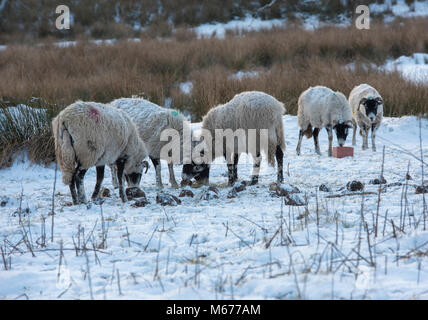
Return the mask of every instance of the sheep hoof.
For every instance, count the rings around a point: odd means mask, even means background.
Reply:
[[[249,185],[252,185],[250,186],[258,184],[258,179],[254,178],[252,178],[249,183]]]
[[[92,200],[93,203],[97,205],[100,205],[104,203],[104,200],[100,198],[99,198]]]

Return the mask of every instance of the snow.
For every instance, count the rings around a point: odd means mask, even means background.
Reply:
[[[42,108],[33,108],[23,104],[18,104],[17,106],[13,106],[0,109],[0,121],[6,118],[6,117],[10,117],[17,126],[21,125],[21,124],[30,122],[37,123],[40,119],[44,119],[46,115],[46,109]],[[3,126],[0,126],[0,132],[3,128],[4,130]],[[35,132],[37,127],[35,124],[34,128]],[[23,128],[26,126],[22,126]],[[21,131],[24,132],[25,130]]]
[[[377,136],[378,152],[361,149],[362,137],[358,136],[354,157],[341,159],[327,157],[327,134],[323,131],[320,135],[321,156],[315,155],[312,141],[304,139],[300,158],[295,154],[298,132],[296,117],[285,115],[284,120],[287,148],[284,162],[285,184],[299,187],[301,197],[308,199],[308,208],[281,205],[281,198],[270,196],[269,186],[276,178],[275,170],[262,163],[259,186],[248,186],[233,199],[225,198],[231,188],[226,186],[226,166],[220,158],[212,165],[210,183],[219,189],[219,199],[198,200],[206,188],[192,188],[195,198],[180,198],[182,205],[163,207],[155,201],[157,192],[153,167],[143,178],[141,186],[150,202],[145,208],[132,208],[133,201],[123,204],[112,186],[108,169],[103,184],[112,190],[112,197],[104,199],[102,206],[96,204],[67,206],[70,196],[68,188],[61,183],[61,174],[58,170],[55,194],[54,237],[51,243],[51,212],[55,165],[46,168],[21,162],[0,171],[0,200],[8,196],[9,201],[0,208],[0,245],[5,253],[5,263],[0,254],[0,299],[28,298],[33,299],[123,299],[231,299],[266,299],[428,299],[428,231],[423,231],[422,196],[414,193],[414,186],[422,182],[420,163],[409,152],[419,157],[419,120],[415,117],[385,118]],[[388,186],[381,194],[378,238],[373,233],[379,187],[367,183],[380,175],[383,145],[385,145],[385,163],[384,176],[388,183],[403,182],[409,165],[410,179],[407,194],[402,186]],[[369,251],[366,229],[360,233],[362,196],[327,197],[344,193],[343,188],[351,179],[365,182],[365,191],[375,193],[364,196],[364,220],[368,225],[371,246]],[[242,155],[238,171],[240,180],[250,178],[252,162]],[[96,173],[92,167],[87,173],[85,181],[88,196],[95,183]],[[428,120],[422,120],[422,138],[428,137]],[[315,192],[321,183],[328,185],[333,192]],[[30,214],[15,214],[22,200],[22,210],[29,208]],[[164,191],[177,196],[180,191],[166,186]],[[163,162],[163,182],[168,181],[168,170]],[[423,146],[424,158],[428,158],[428,146],[425,140]],[[175,166],[175,175],[180,176],[180,166]],[[85,242],[87,250],[75,250],[75,246],[82,248]],[[370,266],[370,259],[375,261],[377,268]],[[46,231],[45,247],[43,239],[43,227]],[[395,227],[395,239],[391,220]],[[404,225],[403,233],[398,229]],[[60,260],[61,244],[63,256]]]
[[[403,0],[391,1],[393,0],[385,0],[384,3],[373,3],[369,5],[370,13],[383,13],[391,11],[393,16],[398,17],[403,17],[407,18],[414,17],[419,17],[428,16],[428,1],[414,1],[410,6]]]
[[[193,88],[193,83],[190,81],[186,81],[188,82],[183,82],[179,84],[180,91],[185,94],[188,95],[190,95]]]
[[[255,18],[248,16],[243,19],[232,20],[226,23],[211,23],[203,24],[199,26],[194,28],[194,30],[199,38],[210,37],[215,36],[219,38],[224,38],[227,30],[231,30],[240,32],[247,31],[258,31],[270,29],[274,27],[278,27],[283,25],[285,19],[279,19],[263,20],[259,18]]]
[[[234,79],[241,80],[245,78],[251,78],[256,77],[260,74],[259,73],[258,71],[238,71],[238,72],[229,76],[230,79]]]
[[[410,81],[421,84],[428,84],[428,53],[415,53],[411,56],[402,56],[394,60],[390,59],[380,69],[390,72],[395,71],[401,73],[402,77]]]
[[[88,42],[92,44],[101,45],[110,45],[114,44],[119,40],[115,39],[97,39],[95,40],[89,40]],[[57,41],[59,42],[54,42],[54,45],[61,48],[66,48],[71,46],[75,46],[79,43],[76,41]],[[126,41],[131,42],[139,42],[142,40],[138,38],[129,38],[131,39],[126,39]]]

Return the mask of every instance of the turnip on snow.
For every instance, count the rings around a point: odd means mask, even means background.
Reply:
[[[212,109],[204,116],[202,126],[202,131],[209,132],[212,139],[211,148],[207,148],[209,154],[203,154],[204,158],[212,161],[218,156],[223,155],[215,149],[223,144],[223,154],[228,164],[228,182],[231,187],[237,179],[237,166],[240,153],[252,154],[254,161],[251,183],[253,185],[258,183],[261,159],[261,150],[267,154],[268,162],[271,166],[275,166],[275,157],[278,166],[277,181],[283,182],[283,159],[285,147],[284,134],[282,118],[285,111],[284,105],[273,97],[265,93],[256,91],[248,91],[236,95],[227,103],[216,107]],[[223,136],[221,141],[216,141],[216,136],[215,131],[218,129],[225,130],[230,129],[234,132],[242,128],[248,138],[249,129],[256,129],[255,137],[256,142],[262,141],[261,130],[267,130],[268,134],[267,144],[260,143],[256,143],[255,148],[248,148],[240,151],[235,140],[233,149],[225,145]],[[202,182],[208,184],[210,163],[197,164],[193,163],[183,165],[183,181],[189,181],[194,177],[198,179]]]
[[[372,151],[376,151],[375,138],[377,129],[379,128],[383,118],[383,99],[376,89],[367,84],[362,84],[353,88],[349,96],[349,103],[352,109],[353,117],[353,137],[352,144],[356,145],[356,135],[357,123],[360,128],[360,133],[363,138],[362,150],[368,149],[368,134],[371,128]]]
[[[346,140],[348,134],[348,130],[352,127],[352,115],[350,106],[345,96],[340,92],[336,92],[324,86],[316,86],[308,89],[301,94],[298,101],[298,124],[300,128],[298,142],[296,150],[298,156],[300,155],[301,145],[304,134],[308,138],[314,137],[315,150],[317,154],[321,155],[318,138],[319,131],[323,128],[327,128],[329,143],[328,155],[332,157],[332,150],[333,130],[335,130],[339,146],[343,146]]]
[[[55,153],[62,172],[62,180],[70,188],[73,204],[85,203],[86,199],[83,180],[86,170],[96,165],[97,179],[94,191],[92,195],[92,200],[97,200],[104,175],[105,165],[116,163],[118,170],[119,194],[123,202],[127,201],[126,195],[124,191],[122,177],[124,172],[127,181],[130,186],[138,186],[140,181],[143,167],[148,165],[144,159],[148,153],[143,142],[139,137],[136,127],[128,115],[119,109],[101,103],[77,101],[64,109],[54,119],[52,124],[55,141]]]
[[[164,108],[142,98],[121,98],[111,102],[112,105],[126,112],[133,120],[137,126],[138,132],[148,151],[149,156],[155,167],[156,173],[156,181],[158,188],[162,188],[161,171],[161,165],[160,160],[169,160],[163,157],[161,150],[168,142],[161,139],[161,133],[168,129],[173,129],[179,134],[180,140],[179,144],[181,161],[182,163],[183,155],[183,131],[191,132],[190,125],[186,122],[184,118],[178,111]],[[170,183],[173,188],[178,188],[173,169],[173,163],[171,160],[168,164]],[[114,178],[113,185],[118,186]],[[112,165],[112,170],[115,170]]]

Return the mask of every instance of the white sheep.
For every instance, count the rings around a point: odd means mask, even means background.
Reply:
[[[223,145],[223,154],[228,164],[228,175],[229,185],[232,185],[237,179],[237,166],[240,154],[243,153],[251,154],[254,161],[251,184],[258,184],[261,159],[261,151],[265,152],[268,158],[268,162],[271,166],[275,166],[275,156],[278,166],[277,181],[283,182],[283,159],[285,147],[284,134],[282,118],[285,111],[284,105],[273,97],[265,93],[256,91],[248,91],[236,95],[227,103],[216,107],[212,109],[203,117],[202,130],[209,132],[212,139],[210,154],[203,156],[209,161],[214,160],[218,156],[222,156],[215,151],[218,146]],[[255,148],[250,148],[247,144],[247,150],[239,150],[235,139],[233,147],[228,147],[224,140],[224,136],[220,141],[216,141],[216,129],[226,130],[231,129],[234,133],[243,128],[245,137],[248,137],[249,129],[256,129],[255,136],[255,141],[249,141],[247,142],[255,144]],[[207,184],[209,179],[209,163],[197,164],[193,163],[183,165],[183,181],[188,181],[194,177],[198,180]],[[262,137],[262,129],[268,130],[267,144],[261,143]]]
[[[314,137],[315,150],[317,154],[321,155],[318,139],[319,131],[325,127],[328,133],[329,144],[328,155],[332,157],[332,145],[333,135],[332,130],[336,131],[337,140],[339,145],[343,146],[346,140],[348,134],[348,130],[352,127],[352,113],[348,102],[346,98],[342,93],[334,91],[324,86],[316,86],[308,89],[301,94],[298,101],[298,124],[300,128],[298,142],[296,150],[298,155],[300,155],[301,144],[304,135],[308,138]]]
[[[356,145],[356,135],[357,123],[360,128],[360,133],[363,137],[363,142],[362,149],[364,150],[368,148],[368,135],[370,128],[372,131],[371,135],[372,145],[372,150],[376,152],[375,138],[377,129],[379,128],[383,118],[383,107],[384,103],[382,97],[376,89],[367,84],[362,84],[353,88],[349,96],[349,103],[352,109],[353,117],[353,137],[352,144]]]
[[[142,160],[148,155],[144,144],[139,137],[135,125],[126,113],[113,107],[98,103],[77,101],[64,109],[53,120],[52,125],[55,142],[55,149],[56,157],[61,169],[63,183],[70,186],[73,204],[86,203],[83,179],[88,168],[96,165],[97,181],[91,200],[97,200],[103,178],[105,165],[116,163],[118,169],[119,193],[123,203],[127,200],[123,187],[122,178],[123,172],[130,186],[138,186],[141,179],[142,167],[148,163]]]
[[[162,188],[161,169],[161,165],[160,160],[167,160],[162,158],[161,150],[169,141],[161,141],[161,134],[164,130],[173,129],[179,133],[180,139],[180,150],[182,159],[183,141],[183,130],[187,130],[187,132],[191,133],[190,125],[184,120],[186,120],[178,111],[164,108],[142,98],[122,98],[111,101],[111,105],[124,111],[134,120],[141,138],[144,142],[150,158],[154,165],[156,172],[156,181],[158,188]],[[173,166],[173,162],[168,163],[170,183],[173,188],[178,188],[174,173]],[[115,170],[113,165],[111,170]]]

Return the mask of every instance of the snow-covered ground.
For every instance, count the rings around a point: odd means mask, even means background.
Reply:
[[[308,200],[307,208],[282,205],[281,199],[270,195],[269,184],[275,180],[275,169],[263,167],[259,185],[248,187],[233,199],[227,199],[226,167],[220,159],[212,168],[211,183],[217,186],[220,192],[219,199],[197,200],[203,189],[192,189],[196,198],[181,198],[182,204],[175,207],[162,207],[156,203],[155,177],[153,167],[143,178],[142,187],[151,203],[143,208],[132,208],[132,201],[122,205],[115,189],[112,198],[106,198],[102,208],[97,204],[73,206],[65,205],[70,199],[68,188],[62,184],[59,170],[56,183],[53,239],[51,243],[52,218],[50,214],[55,173],[54,166],[45,168],[18,161],[12,168],[0,170],[0,202],[6,200],[0,212],[0,299],[48,299],[52,298],[73,299],[187,299],[296,299],[428,299],[428,231],[424,231],[423,196],[415,193],[415,185],[421,185],[420,153],[419,142],[419,121],[414,117],[386,118],[378,134],[378,152],[361,151],[361,137],[358,136],[354,157],[341,159],[327,158],[327,138],[324,130],[320,136],[322,156],[315,155],[312,141],[304,139],[300,158],[295,153],[298,131],[295,116],[284,116],[287,149],[285,155],[286,183],[297,187]],[[369,184],[369,180],[379,177],[382,161],[382,149],[384,145],[386,188],[381,192],[377,238],[374,232],[378,199],[378,186]],[[367,195],[330,196],[350,193],[342,188],[352,179],[364,182]],[[428,120],[422,120],[423,156],[428,159]],[[252,167],[242,158],[238,173],[240,179],[248,179]],[[85,180],[88,197],[95,183],[95,171],[90,169]],[[332,192],[315,192],[321,183],[327,185]],[[405,179],[408,167],[411,178],[406,192]],[[178,196],[180,191],[166,187],[165,191]],[[14,214],[20,205],[22,192],[22,215]],[[112,190],[108,172],[104,184]],[[168,182],[168,173],[164,165],[163,180]],[[175,166],[176,175],[180,177],[180,168]]]
[[[413,17],[423,17],[428,15],[428,1],[414,1],[412,4],[408,5],[405,0],[400,0],[394,1],[390,0],[386,0],[381,3],[371,3],[369,6],[370,12],[381,13],[389,13],[396,17],[406,17],[404,18]]]
[[[428,53],[416,53],[411,56],[402,56],[394,60],[390,59],[386,63],[381,69],[387,71],[396,71],[401,73],[402,77],[410,81],[421,84],[428,84]]]
[[[242,19],[231,20],[225,23],[215,22],[217,23],[206,23],[193,28],[199,38],[215,36],[219,38],[224,38],[227,30],[240,32],[249,31],[257,31],[268,30],[276,27],[280,27],[287,23],[288,19],[276,19],[264,20],[249,15]],[[369,4],[369,9],[371,14],[385,14],[385,22],[391,22],[397,17],[406,18],[423,17],[428,16],[428,1],[415,1],[413,4],[409,5],[403,0],[391,1],[393,0],[385,0],[382,4],[374,3]],[[352,23],[352,19],[347,17],[342,14],[336,17],[334,21],[325,22],[317,15],[311,15],[297,12],[296,17],[302,22],[302,26],[308,30],[314,30],[327,25],[348,26]]]
[[[235,31],[239,32],[246,31],[259,31],[269,29],[271,29],[276,26],[282,26],[286,20],[284,19],[279,19],[263,20],[259,18],[255,18],[251,16],[247,16],[245,19],[232,20],[226,23],[206,23],[194,28],[194,30],[199,37],[208,37],[215,36],[219,38],[224,38],[227,30]]]

